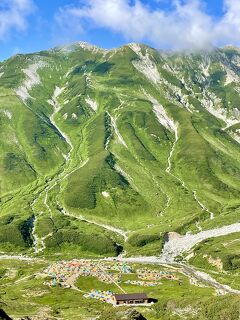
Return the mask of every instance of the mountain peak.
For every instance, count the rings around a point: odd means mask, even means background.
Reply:
[[[88,51],[101,52],[106,52],[107,50],[96,46],[88,43],[87,42],[79,41],[75,41],[77,42],[73,42],[73,43],[61,46],[55,47],[54,50],[60,51],[66,53],[72,52],[80,48]]]

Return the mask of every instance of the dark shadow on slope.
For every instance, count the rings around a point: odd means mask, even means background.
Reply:
[[[8,316],[3,309],[0,309],[0,320],[14,320]]]

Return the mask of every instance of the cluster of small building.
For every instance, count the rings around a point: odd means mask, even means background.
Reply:
[[[137,269],[136,272],[139,279],[150,281],[157,281],[162,279],[175,280],[179,280],[173,272],[166,271],[162,271],[145,268],[141,268],[143,269]]]
[[[125,274],[133,272],[130,266],[124,263],[118,262],[113,262],[85,260],[74,260],[72,261],[61,261],[49,266],[45,271],[45,274],[51,278],[51,279],[47,284],[51,286],[58,285],[68,287],[72,284],[68,281],[71,279],[76,280],[77,277],[82,276],[86,277],[90,276],[95,277],[99,280],[110,284],[115,282],[120,283],[121,281],[121,274]]]
[[[132,285],[140,286],[145,287],[149,287],[156,286],[162,283],[158,282],[145,281],[137,280],[127,280],[125,281],[124,282],[124,283]]]
[[[125,294],[115,294],[111,291],[92,290],[90,293],[84,295],[85,298],[89,298],[99,300],[99,301],[109,303],[115,306],[124,305],[135,305],[139,304],[146,305],[150,303],[150,301],[148,297],[145,293]]]
[[[85,298],[89,298],[98,300],[104,302],[112,304],[114,304],[113,292],[109,290],[109,291],[91,290],[89,293],[85,294],[84,295]]]
[[[114,294],[113,297],[113,304],[117,306],[120,305],[146,305],[150,303],[150,299],[148,298],[147,294],[143,293],[136,293],[132,294]]]
[[[57,262],[49,266],[44,272],[45,276],[50,279],[44,283],[50,286],[54,286],[58,285],[67,288],[75,288],[74,284],[77,278],[81,276],[84,277],[95,277],[102,282],[110,284],[114,284],[120,288],[124,292],[125,292],[120,286],[121,281],[126,284],[134,285],[142,287],[150,287],[159,285],[161,279],[166,279],[177,280],[176,274],[173,272],[150,269],[146,267],[133,271],[131,266],[125,263],[119,261],[89,260],[73,260],[71,261],[63,261]],[[115,305],[115,306],[127,304],[142,304],[144,305],[149,303],[149,300],[145,293],[133,294],[115,294],[111,291],[92,290],[84,295],[85,298],[90,298]],[[125,274],[133,274],[139,279],[126,279],[122,281],[122,276]]]

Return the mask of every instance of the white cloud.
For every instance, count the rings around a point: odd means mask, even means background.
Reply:
[[[172,10],[165,11],[161,9],[152,10],[150,7],[145,5],[139,0],[132,1],[128,0],[84,0],[77,6],[60,8],[55,17],[58,26],[65,29],[70,35],[72,32],[80,34],[90,28],[106,28],[114,32],[120,33],[125,37],[127,41],[148,41],[158,48],[185,49],[203,49],[224,44],[239,44],[240,40],[240,0],[225,0],[224,5],[224,10],[222,18],[218,19],[207,14],[205,10],[203,1],[199,0],[172,0]]]
[[[7,36],[8,36],[10,32],[15,30],[18,31],[25,31],[27,27],[27,16],[33,12],[34,8],[34,3],[30,0],[0,0],[0,40],[2,40]]]

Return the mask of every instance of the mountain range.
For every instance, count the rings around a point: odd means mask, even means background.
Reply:
[[[106,50],[81,42],[73,44],[31,54],[18,54],[0,63],[0,123],[1,127],[0,168],[0,239],[2,252],[26,252],[38,254],[57,252],[71,254],[72,250],[89,255],[116,255],[125,250],[129,253],[153,255],[160,253],[165,232],[173,231],[183,235],[239,222],[240,201],[240,50],[231,46],[207,52],[189,53],[170,53],[158,51],[145,45],[133,43],[111,50]]]

